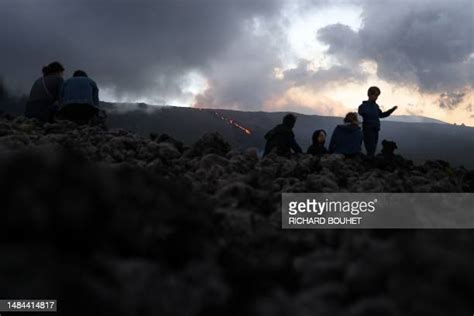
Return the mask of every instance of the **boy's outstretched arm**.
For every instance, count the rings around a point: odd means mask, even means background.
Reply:
[[[394,106],[393,108],[385,112],[382,112],[379,108],[379,116],[380,118],[384,118],[390,116],[398,107],[399,106]]]

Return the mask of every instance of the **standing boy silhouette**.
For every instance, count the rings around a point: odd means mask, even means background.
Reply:
[[[368,100],[363,102],[359,107],[358,110],[359,115],[361,115],[363,119],[363,135],[364,143],[366,150],[368,156],[374,156],[376,149],[378,141],[378,137],[380,128],[380,118],[384,118],[389,116],[399,107],[395,106],[386,112],[382,112],[379,107],[376,101],[381,92],[378,87],[373,86],[368,89]]]

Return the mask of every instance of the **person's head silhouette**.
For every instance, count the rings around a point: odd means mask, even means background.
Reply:
[[[293,128],[296,122],[296,116],[292,114],[288,114],[284,116],[282,124],[291,128]]]

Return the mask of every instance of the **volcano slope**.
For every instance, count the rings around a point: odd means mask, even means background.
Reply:
[[[95,127],[80,127],[68,122],[40,125],[35,121],[19,117],[2,117],[0,121],[0,167],[1,191],[0,252],[0,298],[57,298],[60,315],[417,315],[469,315],[473,313],[472,294],[474,290],[474,232],[465,230],[281,230],[281,192],[474,192],[474,171],[453,167],[442,161],[429,161],[422,165],[415,165],[399,156],[389,160],[379,157],[373,162],[363,158],[349,159],[336,155],[319,158],[303,155],[288,159],[270,156],[260,160],[253,150],[237,153],[217,134],[206,134],[191,146],[185,146],[165,134],[144,138],[123,130],[106,130]]]

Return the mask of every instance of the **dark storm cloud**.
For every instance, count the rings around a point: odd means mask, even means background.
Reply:
[[[469,0],[451,1],[405,1],[345,0],[344,3],[357,3],[363,6],[364,26],[357,32],[344,25],[331,25],[318,32],[320,40],[329,45],[328,53],[342,62],[332,68],[315,71],[308,69],[308,61],[302,60],[297,68],[284,71],[284,80],[276,79],[274,69],[283,67],[282,52],[289,50],[286,28],[292,23],[280,14],[292,0],[139,0],[135,1],[115,0],[101,1],[79,0],[0,0],[0,76],[8,86],[27,92],[33,80],[40,75],[41,67],[50,61],[59,60],[66,66],[68,75],[77,68],[82,68],[98,81],[101,88],[111,88],[118,99],[122,96],[132,100],[149,99],[162,103],[190,94],[182,90],[188,73],[196,71],[209,81],[209,89],[197,97],[196,105],[250,109],[260,109],[267,99],[283,94],[291,86],[305,86],[317,89],[327,83],[365,80],[365,75],[358,65],[361,60],[368,59],[377,61],[379,75],[383,78],[404,83],[415,83],[423,89],[439,93],[459,91],[472,74],[474,66],[466,60],[472,50],[472,5]],[[299,0],[300,10],[304,12],[312,7],[331,5],[330,0]]]
[[[330,82],[337,82],[341,84],[351,82],[355,82],[366,79],[367,76],[357,64],[352,67],[348,67],[344,65],[336,65],[326,69],[311,70],[309,67],[310,63],[309,61],[301,60],[299,64],[296,68],[290,69],[284,72],[285,80],[290,82],[295,86],[309,86],[316,90],[321,87]]]
[[[275,67],[281,66],[280,51],[288,47],[288,43],[278,19],[271,19],[263,20],[259,19],[246,24],[246,31],[239,36],[234,37],[226,49],[221,52],[205,71],[210,85],[209,89],[202,94],[197,96],[195,106],[236,108],[252,110],[261,108],[265,100],[284,91],[289,86],[286,82],[278,80],[274,74]]]
[[[448,93],[442,93],[439,98],[439,107],[445,109],[452,110],[458,107],[458,106],[463,100],[466,94],[465,92],[450,92]],[[466,110],[468,110],[467,107]]]
[[[258,26],[259,31],[253,32],[250,36],[246,33],[240,38],[234,39],[227,49],[222,52],[205,72],[210,84],[209,89],[196,97],[195,106],[202,107],[232,108],[247,110],[257,110],[262,108],[268,100],[280,97],[289,89],[293,87],[304,86],[314,90],[322,89],[327,83],[337,82],[342,83],[363,80],[366,76],[359,67],[334,66],[328,69],[313,70],[309,68],[310,61],[300,60],[297,67],[283,72],[283,78],[279,79],[276,75],[275,69],[282,67],[281,53],[290,46],[282,25],[277,20],[259,21]]]
[[[191,70],[206,71],[219,55],[223,54],[234,39],[242,34],[245,24],[255,18],[272,16],[278,13],[281,5],[280,1],[252,1],[192,0],[129,1],[115,0],[110,1],[48,0],[35,1],[23,0],[1,0],[0,5],[0,36],[2,40],[0,76],[12,87],[27,91],[33,79],[40,75],[41,66],[55,59],[63,62],[69,73],[77,68],[84,68],[104,87],[114,88],[118,96],[146,97],[150,94],[164,98],[172,98],[182,94],[181,85],[184,76]]]
[[[326,26],[318,31],[318,39],[321,41],[330,45],[326,52],[337,57],[342,61],[351,63],[359,61],[363,56],[364,58],[362,44],[359,35],[348,26],[339,23]]]
[[[417,109],[413,110],[411,109],[407,109],[405,110],[407,114],[415,116],[419,116],[424,114],[424,111],[421,109]]]
[[[355,31],[346,26],[340,24],[328,26],[318,31],[318,39],[328,45],[328,53],[338,58],[349,67],[364,59],[377,61],[378,67],[378,75],[384,79],[405,84],[415,84],[425,91],[448,91],[462,88],[467,84],[473,84],[473,63],[469,56],[474,51],[473,44],[473,27],[474,9],[472,0],[443,1],[439,0],[408,1],[404,0],[376,1],[368,0],[359,2],[363,5],[363,25],[359,31]]]

